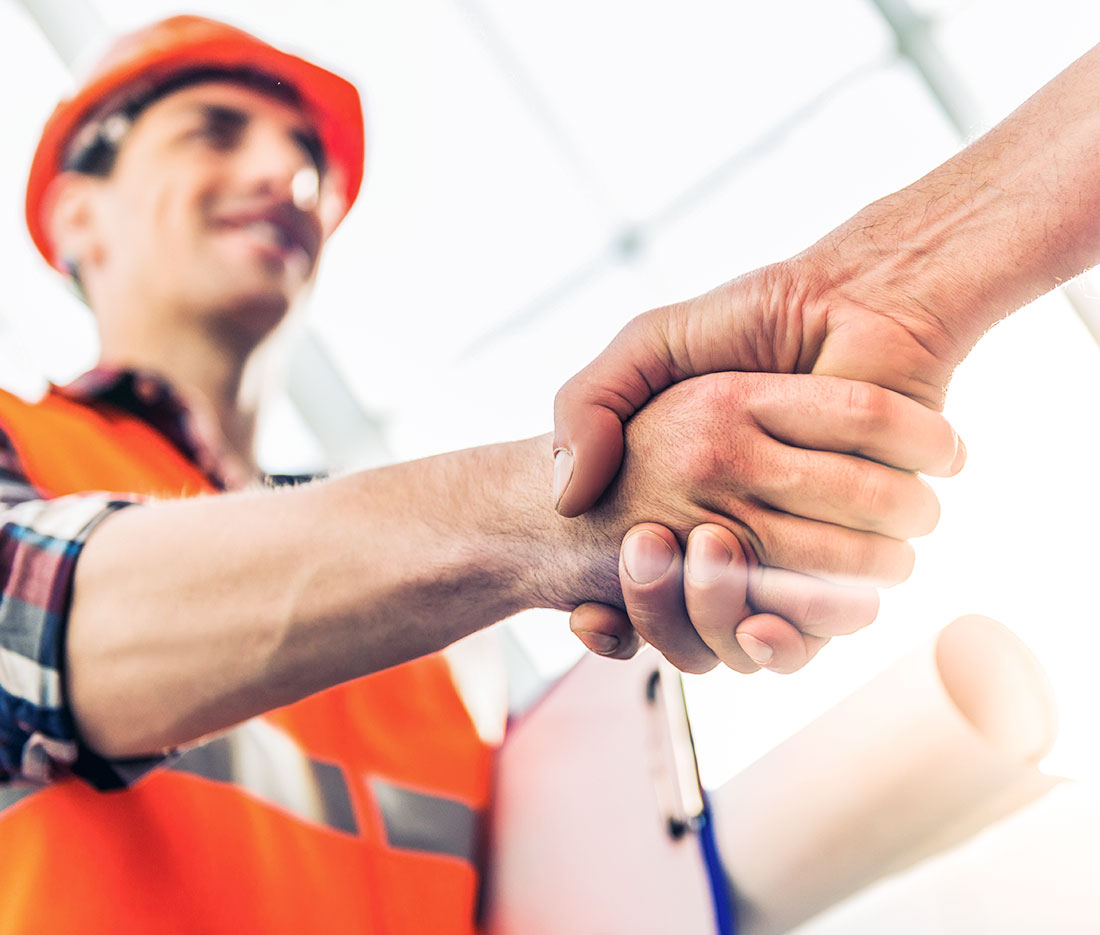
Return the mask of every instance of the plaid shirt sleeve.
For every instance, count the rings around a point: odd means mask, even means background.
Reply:
[[[65,633],[76,563],[87,537],[106,516],[133,503],[107,494],[75,495],[48,500],[30,484],[7,435],[0,431],[0,783],[15,780],[47,782],[75,773],[101,789],[126,786],[158,761],[106,762],[81,744],[64,696],[63,662]]]

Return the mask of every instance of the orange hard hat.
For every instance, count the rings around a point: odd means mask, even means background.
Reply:
[[[206,18],[182,14],[156,23],[119,38],[94,67],[82,86],[73,96],[60,102],[46,123],[32,161],[26,195],[26,219],[31,238],[48,263],[56,261],[42,215],[44,198],[51,181],[62,171],[67,149],[85,121],[108,103],[135,88],[151,90],[190,70],[205,69],[253,71],[289,85],[296,91],[317,132],[328,163],[338,181],[343,204],[331,223],[332,228],[345,216],[357,196],[362,182],[365,147],[364,120],[358,91],[349,81],[308,61],[285,52],[240,29]]]

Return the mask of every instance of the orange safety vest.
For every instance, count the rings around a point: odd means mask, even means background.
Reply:
[[[254,720],[194,750],[121,792],[98,792],[74,778],[46,787],[0,786],[0,931],[3,935],[95,933],[372,933],[473,933],[478,882],[476,833],[478,813],[487,805],[492,751],[480,740],[442,659],[434,655],[341,685]],[[211,484],[174,446],[141,419],[107,404],[79,402],[52,390],[36,405],[0,391],[0,423],[11,439],[32,483],[52,497],[90,489],[185,497],[211,491]]]

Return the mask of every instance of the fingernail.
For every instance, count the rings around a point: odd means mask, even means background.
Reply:
[[[959,472],[965,464],[967,457],[967,449],[961,437],[956,436],[957,449],[955,458],[950,469],[952,475]]]
[[[635,583],[643,585],[651,583],[663,575],[671,565],[673,558],[673,551],[662,538],[648,531],[641,531],[632,535],[625,540],[622,547],[623,564],[628,575]]]
[[[697,531],[692,535],[688,546],[686,563],[687,573],[693,580],[702,583],[708,583],[717,579],[729,566],[732,556],[731,552],[717,536],[705,531]]]
[[[753,662],[762,667],[766,667],[770,662],[774,654],[773,648],[758,639],[748,634],[738,634],[736,638],[739,644]]]
[[[569,484],[573,472],[574,462],[573,454],[567,449],[562,448],[555,450],[554,455],[553,491],[555,508],[559,504]]]
[[[600,655],[607,655],[616,652],[620,645],[620,640],[616,636],[594,631],[578,631],[577,635],[588,649]]]

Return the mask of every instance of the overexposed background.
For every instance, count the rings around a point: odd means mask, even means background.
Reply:
[[[97,0],[93,3],[36,2],[73,22],[93,14],[114,31],[180,11],[225,18],[345,73],[363,89],[369,125],[365,193],[329,247],[310,313],[317,353],[304,368],[334,368],[374,430],[349,460],[400,459],[548,430],[553,392],[638,311],[700,292],[747,269],[798,251],[868,201],[915,179],[959,148],[961,139],[873,0],[634,0],[314,0],[309,4],[256,0],[178,5],[157,0]],[[830,645],[802,674],[745,678],[722,671],[686,680],[703,778],[716,786],[952,619],[972,611],[998,618],[1026,641],[1047,669],[1060,704],[1063,733],[1047,768],[1083,780],[956,852],[875,889],[804,928],[809,933],[1094,931],[1098,905],[1091,883],[1100,862],[1095,784],[1100,777],[1099,613],[1093,590],[1099,571],[1100,356],[1096,343],[1062,296],[1054,294],[997,328],[958,371],[947,412],[967,442],[971,461],[961,477],[935,484],[945,510],[939,530],[918,545],[918,568],[909,582],[887,594],[876,626]],[[15,0],[0,0],[0,61],[6,88],[0,215],[6,286],[0,298],[0,383],[32,393],[43,377],[64,381],[94,361],[94,333],[85,311],[37,257],[22,226],[23,181],[42,120],[67,86],[67,72],[32,19]],[[964,134],[974,137],[1100,39],[1100,4],[1079,0],[921,0],[916,35],[933,44],[965,114]],[[316,469],[331,452],[315,435],[289,397],[279,397],[264,427],[261,453],[272,470]],[[532,614],[515,626],[549,672],[566,664],[577,651],[559,614]]]

